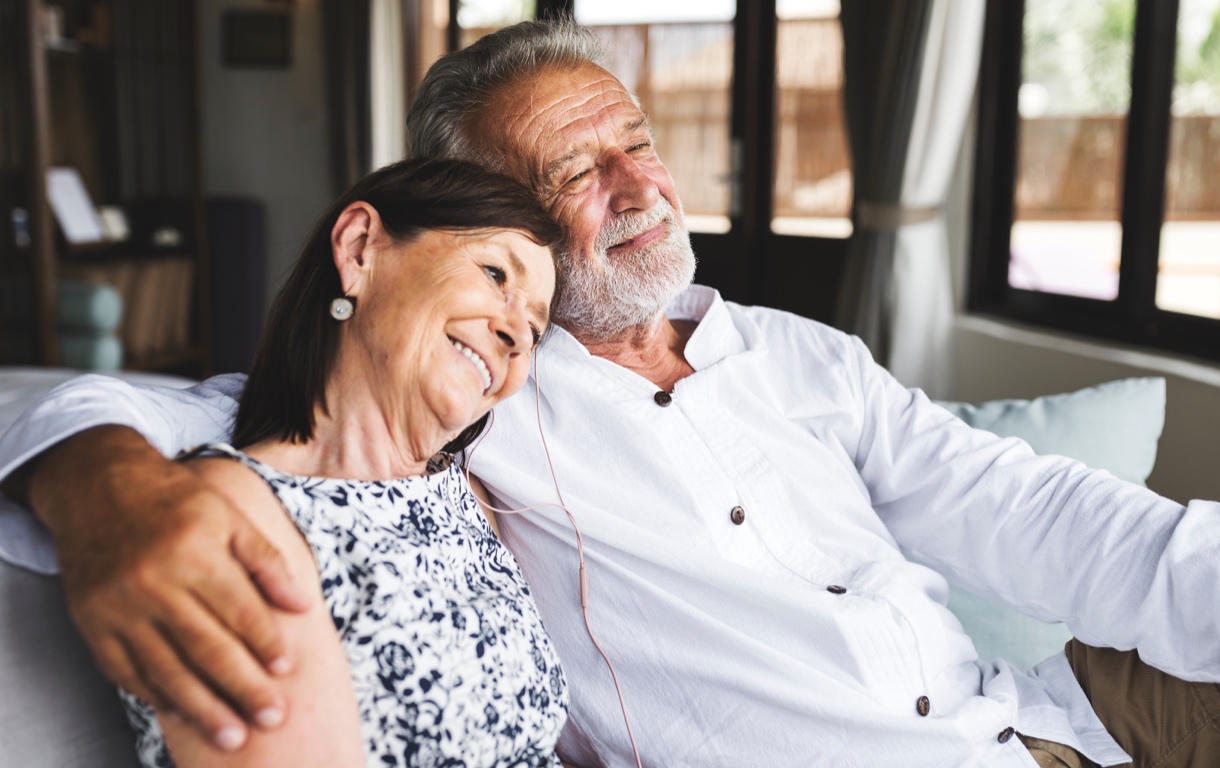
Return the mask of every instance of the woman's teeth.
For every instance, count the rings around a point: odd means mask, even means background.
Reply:
[[[491,388],[492,381],[492,377],[486,364],[480,356],[472,350],[454,339],[452,342],[454,346],[459,352],[472,361],[482,376],[484,385],[484,392]]]

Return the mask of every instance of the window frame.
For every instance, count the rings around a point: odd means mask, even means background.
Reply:
[[[1137,0],[1132,60],[1132,87],[1124,147],[1120,217],[1122,228],[1118,297],[1107,301],[1012,288],[1008,283],[1011,231],[1013,222],[1019,121],[1017,98],[1021,80],[1025,0],[988,0],[979,84],[978,117],[967,309],[971,312],[1142,346],[1220,361],[1220,320],[1162,310],[1155,305],[1161,229],[1164,217],[1179,0]]]

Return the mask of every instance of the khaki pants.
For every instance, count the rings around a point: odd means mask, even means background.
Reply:
[[[1088,646],[1073,638],[1064,649],[1077,679],[1107,730],[1135,761],[1129,765],[1135,768],[1220,768],[1220,686],[1209,683],[1188,683],[1167,675],[1142,662],[1135,651],[1125,652]],[[1022,736],[1023,741],[1040,765],[1049,768],[1094,768],[1095,764],[1064,746]]]

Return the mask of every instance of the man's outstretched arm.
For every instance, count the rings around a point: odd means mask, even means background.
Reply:
[[[234,404],[211,392],[136,389],[117,381],[92,377],[62,388],[37,405],[0,442],[0,473],[10,472],[14,456],[25,460],[2,481],[8,498],[29,503],[54,538],[68,609],[104,674],[163,710],[175,713],[196,725],[221,747],[234,748],[243,744],[247,733],[239,713],[251,722],[271,728],[283,719],[283,706],[267,673],[284,674],[292,667],[266,601],[289,611],[307,608],[310,594],[295,586],[279,554],[228,501],[187,470],[161,455],[189,444],[227,437],[216,433]],[[79,427],[111,421],[132,426],[95,426],[65,438],[64,413]]]

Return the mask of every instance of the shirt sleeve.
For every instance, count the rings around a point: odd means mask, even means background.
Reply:
[[[872,360],[866,348],[855,339],[861,414],[856,463],[876,510],[908,558],[939,571],[952,583],[1046,621],[1063,621],[1082,642],[1125,650],[1138,648],[1142,659],[1170,674],[1186,680],[1220,682],[1220,503],[1197,501],[1185,507],[1139,486],[1061,456],[1038,456],[1022,441],[972,429],[915,390],[907,390]]]
[[[168,456],[198,444],[228,439],[245,378],[242,374],[218,376],[186,389],[157,386],[137,386],[103,375],[84,375],[55,388],[24,413],[0,439],[0,481],[34,457],[63,440],[88,428],[103,425],[126,425],[141,433],[160,451]],[[0,559],[38,572],[54,573],[57,569],[49,535],[30,511],[0,495]]]

